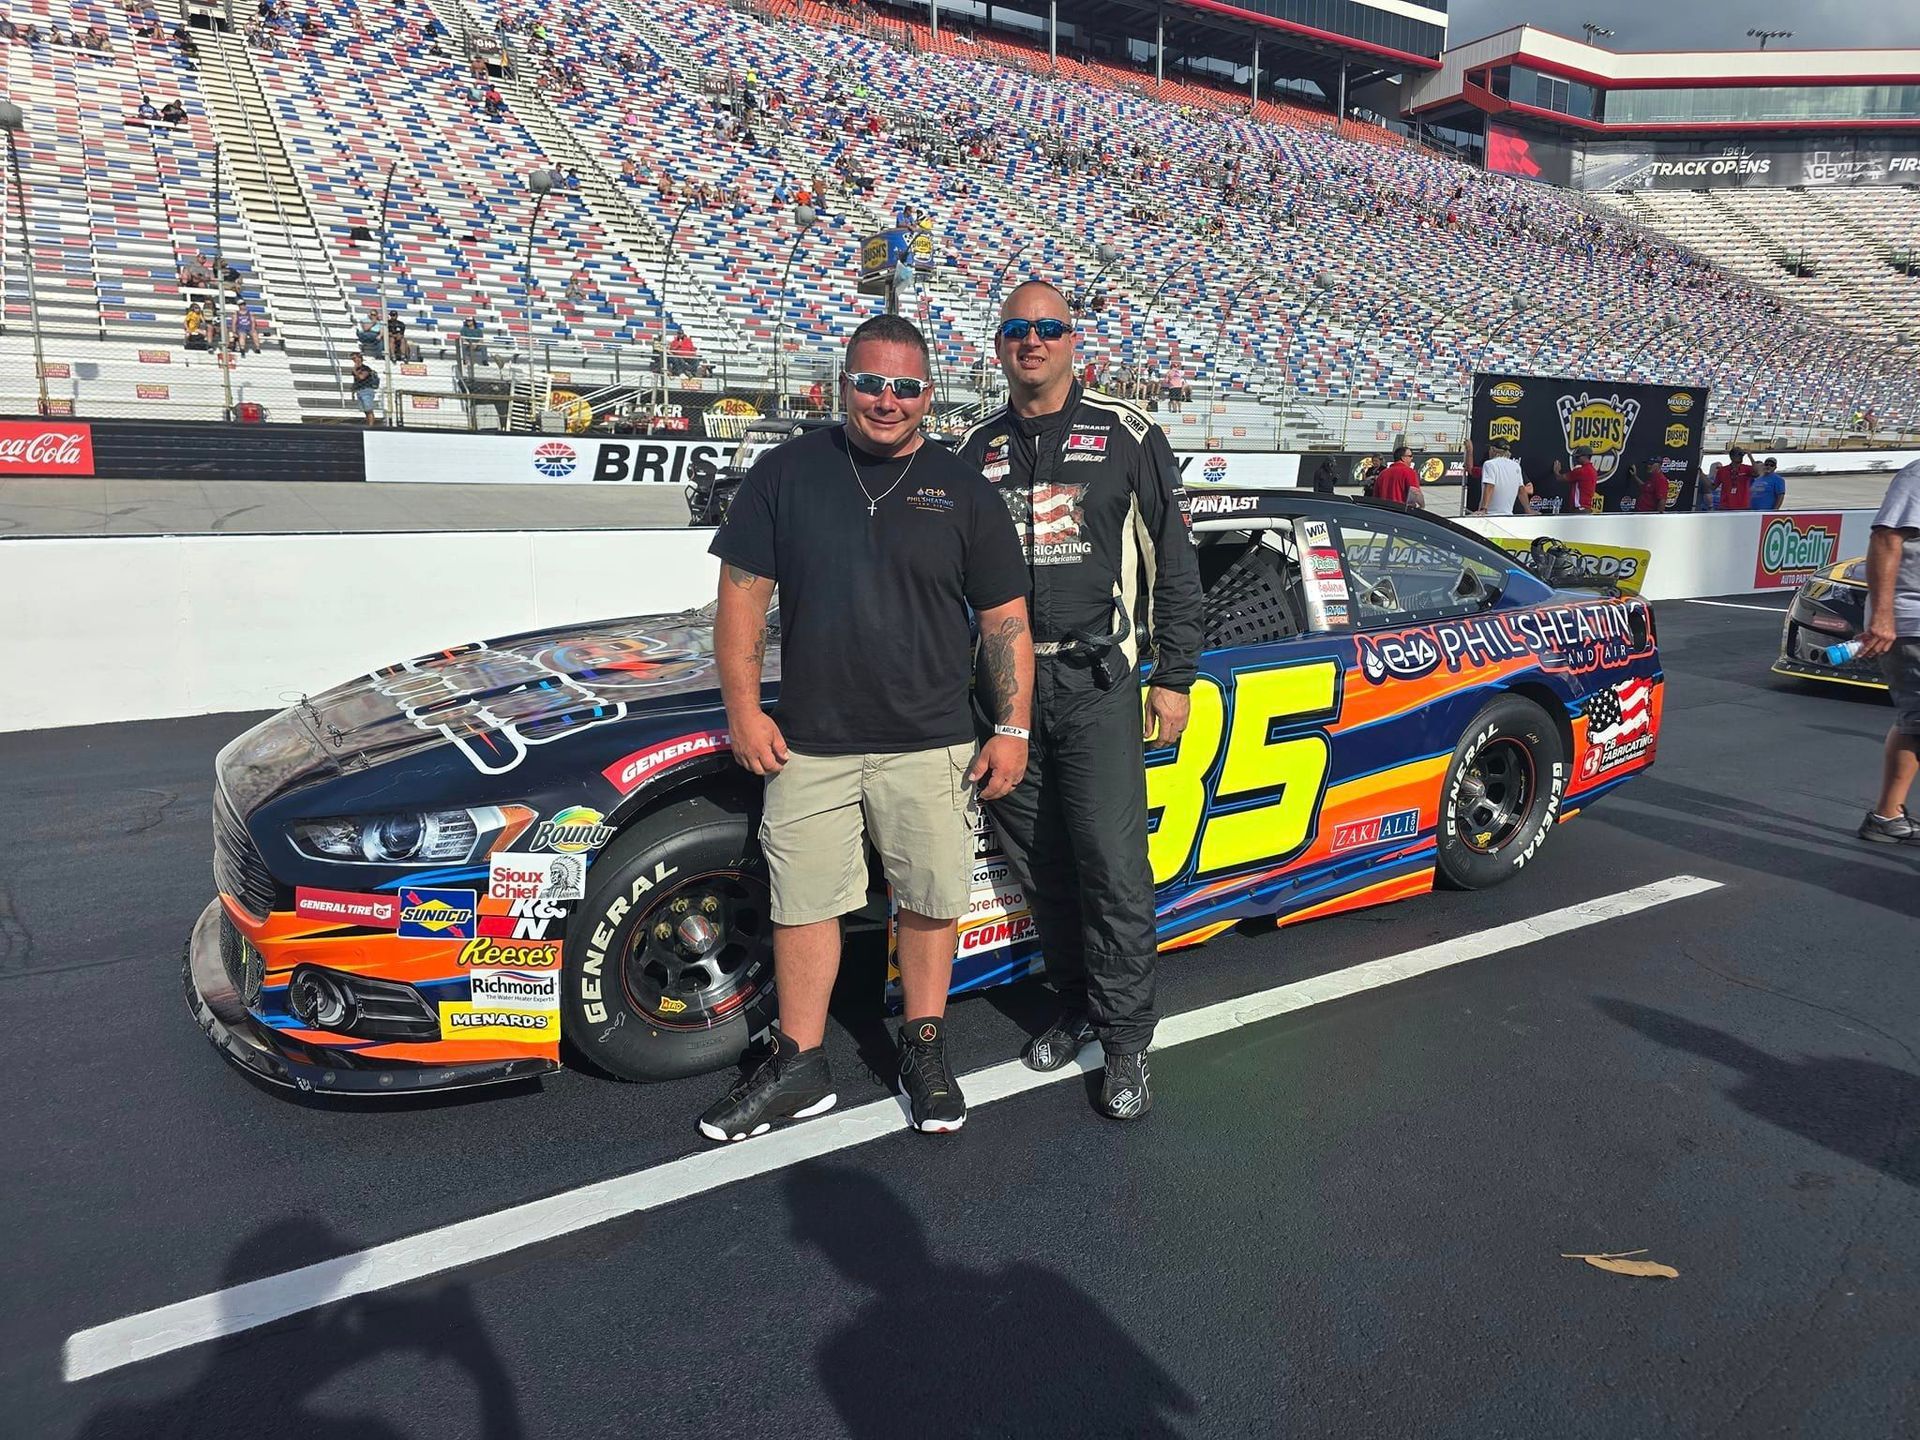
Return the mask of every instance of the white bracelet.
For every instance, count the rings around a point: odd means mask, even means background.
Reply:
[[[997,724],[993,728],[993,733],[998,736],[1003,736],[1029,742],[1032,734],[1029,730],[1009,725]]]

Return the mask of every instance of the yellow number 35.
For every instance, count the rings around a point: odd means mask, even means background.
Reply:
[[[1155,885],[1165,884],[1192,868],[1195,878],[1255,865],[1282,863],[1309,843],[1329,774],[1331,743],[1324,729],[1299,729],[1331,722],[1338,716],[1341,666],[1327,658],[1232,673],[1230,695],[1216,678],[1202,674],[1192,687],[1190,721],[1171,757],[1148,767],[1149,854]]]

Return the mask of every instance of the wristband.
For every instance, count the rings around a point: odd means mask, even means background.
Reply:
[[[1029,742],[1031,738],[1030,730],[1003,724],[996,724],[993,728],[993,733],[997,736],[1003,736]]]

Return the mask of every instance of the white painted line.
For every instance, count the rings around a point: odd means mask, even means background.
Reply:
[[[1757,611],[1776,615],[1785,614],[1791,606],[1773,606],[1695,599],[1689,599],[1685,603],[1723,608],[1733,608]]]
[[[350,1297],[381,1291],[903,1132],[902,1103],[891,1099],[866,1104],[750,1141],[718,1148],[336,1258],[102,1324],[71,1335],[64,1346],[63,1376],[69,1382],[262,1326]],[[1158,1026],[1154,1049],[1161,1050],[1524,946],[1721,887],[1717,881],[1681,875],[1594,900],[1166,1018]],[[1093,1070],[1101,1063],[1097,1046],[1072,1067],[1049,1073],[1030,1071],[1015,1059],[963,1076],[970,1111]]]

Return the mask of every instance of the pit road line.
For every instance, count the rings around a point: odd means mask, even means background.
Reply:
[[[1790,607],[1771,606],[1697,599],[1689,599],[1685,603],[1723,608],[1732,608],[1757,611],[1776,615],[1785,614]]]
[[[66,1340],[62,1376],[68,1383],[271,1323],[350,1297],[375,1293],[900,1133],[904,1106],[893,1098],[863,1105],[747,1142],[725,1146],[289,1271],[80,1330]],[[1689,875],[1677,876],[1445,941],[1171,1016],[1159,1022],[1154,1049],[1163,1050],[1555,937],[1720,888],[1720,882]],[[1016,1059],[963,1076],[971,1110],[1091,1071],[1102,1062],[1093,1048],[1074,1065],[1048,1074],[1028,1070]]]

